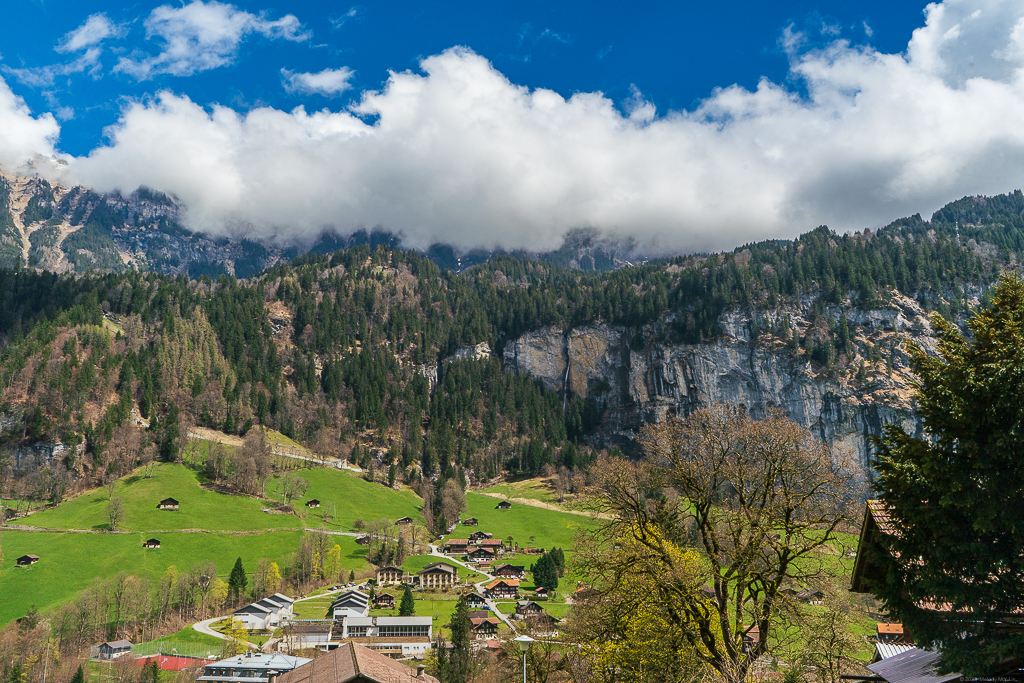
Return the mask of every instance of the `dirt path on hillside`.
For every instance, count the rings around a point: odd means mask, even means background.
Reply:
[[[562,508],[554,504],[548,503],[534,499],[522,498],[513,498],[509,499],[503,494],[496,492],[472,491],[474,493],[502,500],[508,500],[514,503],[561,512],[600,519],[614,519],[614,516],[606,513],[589,512]]]

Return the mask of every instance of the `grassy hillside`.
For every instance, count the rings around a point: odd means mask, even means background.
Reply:
[[[467,508],[462,518],[475,517],[479,520],[479,526],[475,528],[460,525],[451,536],[463,539],[476,530],[486,531],[504,539],[511,535],[520,546],[531,546],[549,548],[557,546],[567,549],[571,548],[577,529],[584,528],[591,523],[587,516],[516,504],[509,510],[499,510],[495,507],[501,500],[479,494],[469,493],[467,497]]]
[[[305,510],[302,506],[305,501],[315,498],[321,501],[321,508],[309,510],[304,521],[308,527],[319,527],[323,521],[327,502],[335,502],[338,518],[324,524],[328,528],[353,529],[353,523],[357,519],[368,521],[385,518],[393,520],[406,516],[420,518],[421,500],[410,489],[396,491],[381,485],[368,482],[352,473],[332,468],[314,468],[294,471],[311,483],[301,500],[295,502],[295,507]],[[278,479],[274,479],[268,486],[268,495],[277,500],[282,500],[277,492]]]
[[[141,469],[119,481],[113,493],[125,501],[125,516],[119,527],[126,530],[155,531],[186,529],[245,531],[266,529],[301,528],[301,521],[292,515],[267,514],[261,511],[267,503],[254,498],[221,494],[201,488],[196,473],[181,465],[160,463],[154,470],[154,476],[149,479],[143,478]],[[24,523],[36,526],[59,529],[108,529],[106,488],[96,489],[54,508],[28,516]],[[157,503],[168,496],[180,500],[180,509],[176,511],[157,510]]]
[[[236,557],[241,557],[247,570],[252,571],[261,557],[268,557],[283,564],[299,543],[300,532],[275,532],[242,536],[219,533],[162,533],[158,536],[162,544],[161,549],[147,550],[142,548],[144,534],[35,533],[8,531],[3,534],[3,565],[0,571],[0,593],[6,597],[0,605],[0,623],[22,616],[33,603],[42,611],[57,607],[97,580],[108,578],[122,571],[157,579],[171,564],[184,571],[200,561],[211,560],[217,564],[219,574],[226,581]],[[348,538],[338,536],[337,541],[343,550],[342,562],[346,567],[358,571],[369,568],[364,559],[365,551]],[[27,568],[15,568],[15,558],[28,553],[40,556],[40,562]]]

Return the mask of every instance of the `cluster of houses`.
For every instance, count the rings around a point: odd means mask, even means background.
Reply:
[[[245,629],[261,631],[272,630],[285,623],[293,616],[293,599],[280,593],[275,594],[241,608],[233,613],[232,617],[243,624]]]
[[[347,643],[320,657],[313,659],[277,654],[248,653],[208,664],[198,681],[205,683],[237,683],[242,680],[248,683],[438,683],[437,679],[426,674],[423,666],[413,669],[373,650],[356,643]]]
[[[492,538],[492,534],[481,531],[475,531],[467,539],[450,539],[441,546],[441,550],[444,554],[464,557],[467,562],[484,564],[492,562],[497,556],[505,553],[507,549],[501,538]]]
[[[421,657],[427,654],[431,647],[433,621],[431,617],[369,616],[371,601],[370,595],[356,589],[350,589],[336,596],[330,608],[329,618],[317,620],[293,620],[285,630],[282,646],[288,650],[315,649],[330,651],[349,643],[357,643],[385,656],[396,657]],[[375,595],[372,601],[375,606],[394,602],[394,597],[390,595],[380,600]]]

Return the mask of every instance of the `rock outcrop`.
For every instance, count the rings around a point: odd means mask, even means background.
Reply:
[[[936,346],[926,316],[913,300],[894,295],[891,307],[861,311],[846,304],[827,311],[818,318],[836,320],[844,313],[854,329],[852,357],[845,357],[829,369],[811,360],[808,352],[772,334],[754,335],[755,321],[774,330],[786,316],[795,334],[805,336],[814,326],[811,303],[767,312],[727,311],[720,320],[721,336],[713,342],[697,344],[672,343],[659,334],[663,324],[640,330],[596,324],[572,329],[552,327],[536,330],[505,344],[504,359],[506,369],[529,373],[565,396],[579,396],[594,400],[602,414],[600,441],[630,445],[642,425],[688,414],[697,408],[721,403],[743,406],[756,417],[773,407],[783,408],[790,417],[816,435],[852,454],[869,471],[872,450],[868,436],[880,434],[883,424],[894,423],[915,434],[921,429],[913,406],[909,362],[902,343],[909,340],[930,351]],[[884,359],[871,359],[871,349],[884,349]]]

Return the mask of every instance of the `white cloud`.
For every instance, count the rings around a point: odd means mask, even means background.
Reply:
[[[290,14],[276,20],[269,20],[263,14],[257,15],[240,10],[233,5],[210,1],[194,0],[189,4],[179,7],[163,5],[153,10],[145,21],[147,39],[161,41],[164,47],[158,55],[130,58],[122,57],[114,70],[129,74],[140,80],[145,80],[161,74],[184,76],[230,64],[234,61],[240,42],[248,36],[255,34],[271,39],[281,39],[299,42],[307,40],[310,36],[295,16]]]
[[[346,12],[339,16],[329,20],[332,25],[333,30],[339,30],[349,21],[357,17],[364,8],[360,6],[353,6]]]
[[[326,96],[335,96],[351,88],[350,80],[355,73],[347,67],[342,67],[337,69],[326,69],[317,73],[296,73],[285,69],[281,70],[284,88],[288,93],[320,94]]]
[[[71,62],[37,67],[13,68],[4,66],[3,71],[25,85],[38,88],[47,88],[53,86],[58,77],[68,76],[79,73],[88,72],[98,76],[102,49],[98,47],[90,47],[84,53]]]
[[[97,45],[108,38],[121,35],[121,30],[103,13],[90,15],[83,25],[65,35],[56,48],[57,52],[75,52]]]
[[[23,100],[14,94],[6,83],[0,78],[0,168],[9,171],[21,170],[43,158],[51,158],[55,155],[54,146],[59,135],[60,127],[52,115],[47,113],[34,118]]]
[[[331,226],[343,229],[379,226],[404,233],[409,244],[424,245],[439,239],[461,245],[540,249],[557,246],[566,230],[583,225],[631,235],[642,244],[669,251],[731,247],[748,240],[792,236],[824,222],[839,230],[875,226],[919,211],[925,214],[965,194],[1003,192],[1024,186],[1024,56],[1020,48],[1024,5],[1006,0],[951,0],[928,6],[925,26],[915,32],[904,54],[886,54],[838,40],[825,50],[791,54],[792,78],[806,85],[806,96],[765,79],[753,92],[735,85],[715,91],[694,110],[656,116],[637,92],[622,112],[601,93],[578,93],[567,99],[547,89],[531,90],[511,83],[485,59],[462,48],[424,59],[421,73],[392,73],[383,90],[365,93],[354,109],[334,112],[260,108],[244,114],[217,105],[208,110],[186,98],[163,92],[156,101],[130,105],[109,132],[110,144],[72,162],[69,179],[104,190],[148,185],[175,194],[185,202],[191,226],[216,232],[237,228],[286,239]],[[800,38],[791,32],[784,40],[795,45]]]

